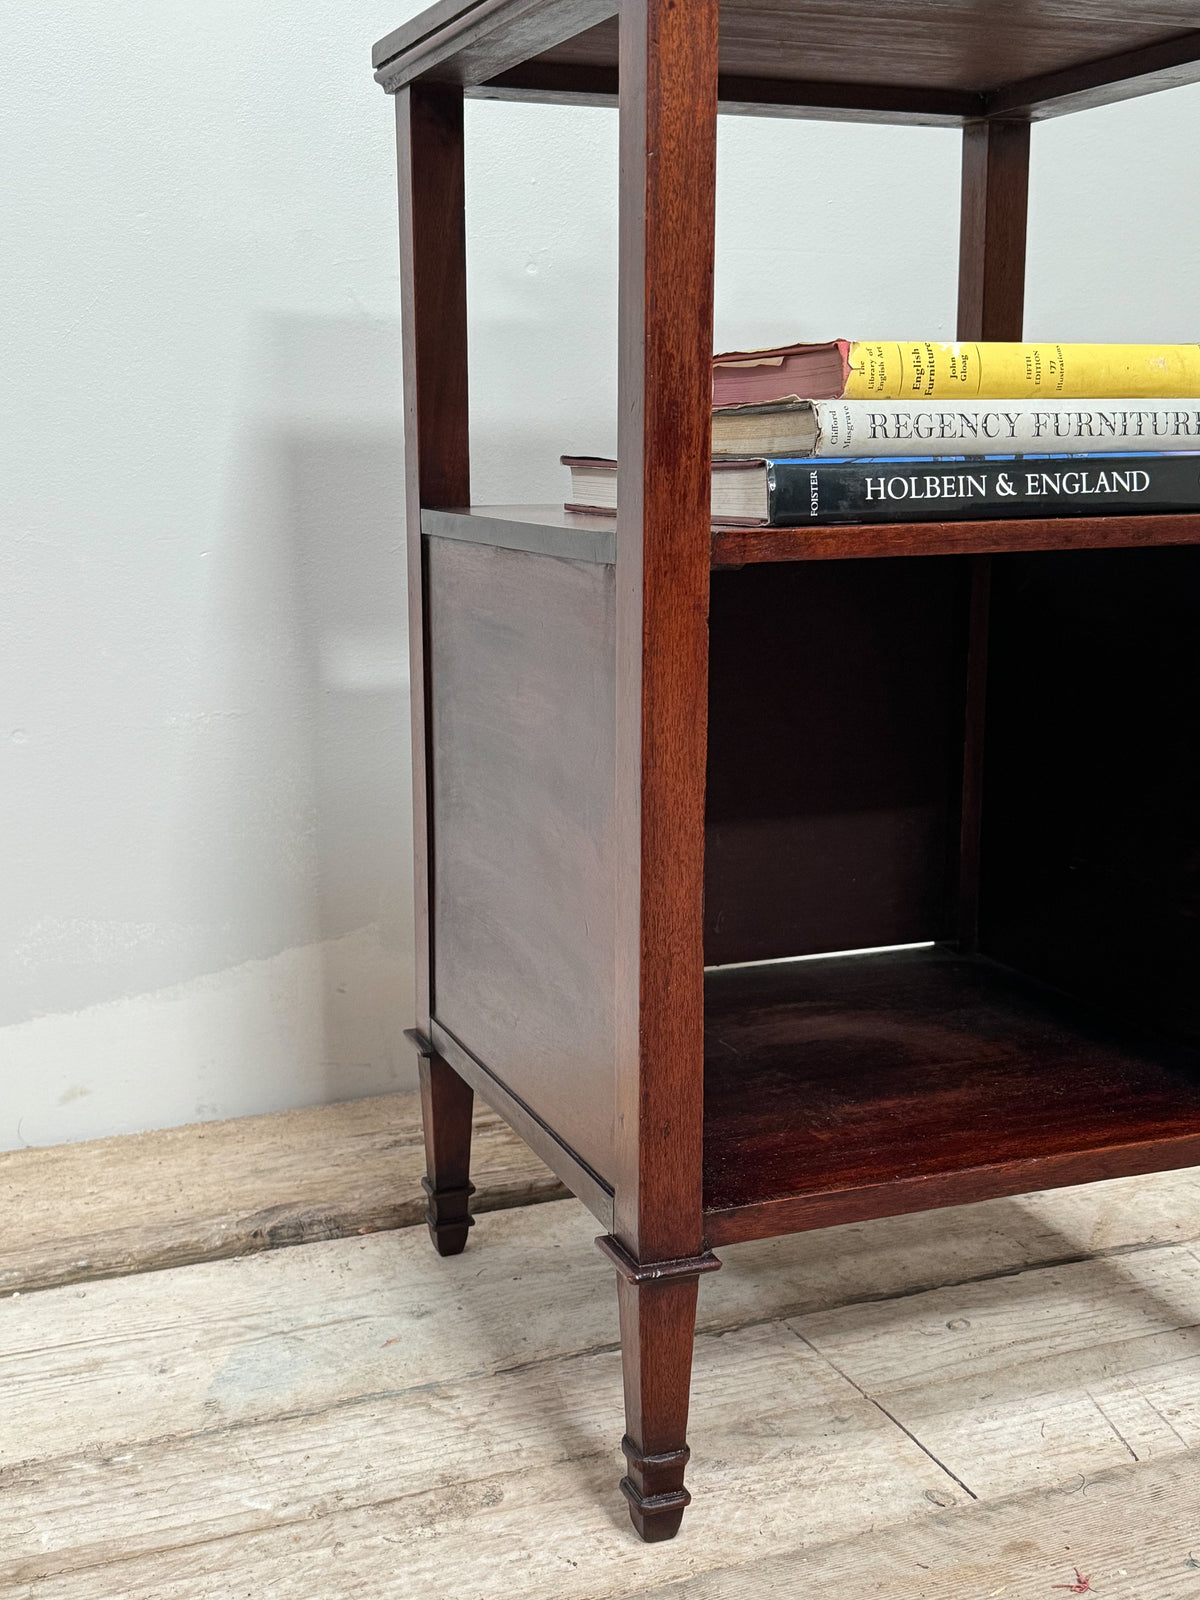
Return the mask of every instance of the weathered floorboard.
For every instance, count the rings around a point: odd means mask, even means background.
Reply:
[[[1096,1565],[1096,1536],[1112,1551],[1120,1504],[1110,1495],[1103,1519],[1092,1519],[1094,1484],[1113,1482],[1135,1509],[1106,1568],[1104,1593],[1184,1600],[1196,1569],[1184,1567],[1200,1430],[1200,1364],[1196,1360],[1200,1266],[1187,1245],[1169,1245],[1088,1261],[719,1331],[729,1312],[762,1311],[793,1292],[806,1263],[758,1243],[729,1250],[729,1264],[744,1280],[718,1297],[723,1274],[707,1281],[709,1330],[697,1342],[693,1480],[700,1494],[688,1537],[664,1554],[633,1543],[611,1494],[613,1421],[621,1405],[616,1342],[597,1349],[591,1308],[612,1309],[609,1295],[570,1293],[540,1319],[523,1302],[526,1273],[546,1304],[540,1262],[563,1281],[570,1220],[592,1229],[576,1205],[492,1216],[480,1229],[503,1270],[472,1276],[473,1340],[484,1370],[467,1367],[472,1341],[446,1338],[461,1318],[462,1275],[427,1252],[395,1263],[412,1314],[394,1335],[351,1299],[336,1342],[356,1394],[329,1388],[330,1348],[305,1345],[321,1281],[331,1308],[367,1270],[387,1271],[379,1247],[425,1244],[419,1233],[352,1241],[8,1301],[5,1316],[90,1310],[96,1342],[117,1359],[116,1291],[163,1287],[184,1303],[199,1299],[193,1281],[255,1277],[265,1304],[291,1328],[256,1342],[247,1300],[225,1297],[229,1362],[201,1385],[185,1360],[166,1375],[145,1369],[147,1349],[124,1375],[129,1443],[53,1453],[52,1429],[32,1439],[37,1456],[0,1477],[0,1592],[9,1600],[177,1600],[244,1591],[286,1597],[417,1592],[443,1597],[603,1600],[684,1583],[679,1596],[785,1594],[801,1573],[822,1597],[864,1592],[887,1597],[951,1593],[918,1587],[933,1551],[968,1596],[994,1594],[1017,1569],[1029,1595]],[[1155,1494],[1112,1472],[1129,1451],[1090,1409],[1136,1399],[1161,1419]],[[898,1524],[901,1589],[882,1554],[861,1569],[861,1535]],[[39,1329],[24,1320],[2,1367],[37,1374]],[[981,1523],[946,1518],[974,1495],[1022,1509]],[[177,1415],[147,1413],[144,1393],[156,1374],[174,1394]],[[94,1417],[95,1383],[62,1384],[71,1410]],[[312,1257],[320,1270],[289,1299],[285,1289]],[[418,1280],[417,1259],[434,1262],[441,1284]],[[64,1355],[81,1328],[61,1326]],[[1117,1561],[1142,1584],[1121,1587]],[[1041,1485],[1043,1498],[1002,1499]],[[1040,1518],[1040,1540],[1016,1531]],[[801,1247],[811,1235],[769,1244]]]
[[[458,1267],[450,1267],[430,1251],[424,1229],[323,1244],[0,1300],[0,1465],[168,1434],[184,1434],[395,1391],[434,1375],[444,1381],[616,1343],[616,1314],[609,1266],[592,1247],[595,1223],[576,1203],[495,1214],[482,1221]],[[1200,1230],[1195,1174],[1187,1172],[1126,1180],[759,1242],[725,1250],[725,1269],[702,1282],[698,1327],[714,1331],[1007,1274],[1105,1251],[1128,1252],[1140,1243],[1188,1240]]]
[[[1186,1451],[1200,1445],[1200,1263],[1191,1247],[1179,1246],[1019,1274],[1015,1277],[941,1289],[910,1300],[885,1302],[794,1320],[790,1325],[867,1392],[980,1498],[994,1498],[1029,1486]]]
[[[802,1542],[810,1562],[826,1544],[901,1522],[940,1529],[947,1508],[1044,1484],[1058,1493],[1146,1453],[1168,1467],[1200,1440],[1200,1267],[1188,1244],[1196,1217],[1194,1175],[1181,1172],[738,1246],[702,1285],[693,1435],[694,1531],[666,1553],[635,1544],[611,1488],[621,1385],[608,1266],[589,1246],[595,1223],[575,1203],[485,1217],[467,1257],[441,1262],[417,1229],[27,1295],[0,1302],[0,1587],[5,1600],[189,1599],[246,1590],[288,1597],[391,1593],[399,1581],[432,1596],[604,1597],[635,1594],[719,1568],[737,1596],[741,1573]],[[945,1561],[961,1576],[961,1548],[951,1540]],[[823,1595],[851,1576],[833,1564]],[[1064,1266],[1092,1245],[1108,1253]]]
[[[425,1168],[418,1095],[403,1094],[66,1145],[0,1153],[0,1294],[232,1257],[283,1246],[407,1226],[422,1222],[427,1202],[419,1183]],[[559,1198],[567,1191],[495,1114],[481,1106],[476,1112],[473,1148],[474,1210],[479,1212]]]
[[[270,1583],[292,1567],[292,1581],[334,1541],[348,1547],[350,1573],[365,1547],[391,1556],[395,1587],[378,1593],[542,1597],[607,1594],[613,1585],[691,1571],[697,1559],[692,1540],[669,1565],[648,1560],[613,1513],[622,1389],[616,1349],[499,1374],[430,1385],[246,1427],[134,1445],[104,1460],[89,1452],[5,1473],[0,1501],[0,1585],[74,1570],[99,1598],[204,1576],[196,1593],[272,1592]],[[697,1480],[707,1491],[703,1520],[697,1515],[705,1567],[772,1551],[802,1504],[809,1537],[834,1538],[869,1519],[885,1523],[935,1510],[925,1491],[945,1500],[955,1487],[902,1432],[778,1322],[702,1339],[696,1348]],[[548,1549],[538,1549],[549,1506],[554,1505]]]
[[[1200,1455],[1160,1463],[1132,1464],[979,1505],[961,1506],[927,1518],[825,1544],[789,1549],[773,1556],[641,1591],[642,1600],[790,1600],[809,1595],[831,1600],[969,1600],[1003,1596],[1005,1600],[1044,1600],[1076,1582],[1075,1566],[1092,1581],[1088,1591],[1107,1600],[1192,1600],[1200,1590],[1200,1551],[1194,1536],[1195,1507],[1200,1501]]]

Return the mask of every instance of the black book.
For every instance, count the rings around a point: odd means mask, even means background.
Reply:
[[[723,526],[794,526],[819,523],[978,519],[1200,510],[1200,451],[1096,454],[823,458],[728,458],[713,461],[712,520]],[[616,510],[616,462],[595,458],[563,457],[572,472],[572,495],[567,509],[611,512]]]

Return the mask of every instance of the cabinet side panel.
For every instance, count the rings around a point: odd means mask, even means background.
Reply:
[[[611,1182],[614,1111],[614,585],[611,567],[433,538],[427,544],[434,863],[434,1017],[605,1180]]]
[[[929,558],[752,567],[712,576],[710,619],[710,675],[705,890],[705,957],[708,965],[935,939],[944,932],[950,834],[957,814],[952,795],[961,774],[962,690],[968,569],[955,559]]]
[[[1006,964],[1188,1041],[1200,1041],[1200,548],[1003,555],[995,559],[983,794],[981,949]]]

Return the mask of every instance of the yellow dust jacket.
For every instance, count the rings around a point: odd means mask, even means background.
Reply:
[[[1077,399],[1114,397],[1169,398],[1200,394],[1200,344],[1145,345],[976,342],[893,342],[853,341],[848,350],[849,371],[843,396],[848,399],[1048,398]]]

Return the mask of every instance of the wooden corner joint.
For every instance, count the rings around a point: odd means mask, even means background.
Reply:
[[[598,1248],[614,1266],[619,1276],[627,1282],[642,1285],[698,1276],[703,1273],[718,1270],[722,1263],[710,1250],[703,1251],[700,1255],[659,1262],[638,1263],[611,1234],[596,1238],[595,1242]]]
[[[404,1037],[410,1041],[416,1049],[419,1056],[427,1059],[433,1056],[433,1046],[431,1040],[419,1028],[404,1029]]]

